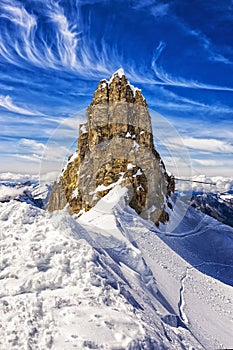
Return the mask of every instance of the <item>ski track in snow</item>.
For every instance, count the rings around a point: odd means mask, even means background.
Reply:
[[[128,216],[125,220],[124,211],[120,210],[116,216],[121,220],[121,225],[131,241],[135,241],[142,253],[146,262],[151,268],[159,289],[190,330],[207,349],[216,348],[232,348],[232,336],[233,324],[232,319],[233,311],[232,304],[233,294],[232,287],[225,285],[209,276],[196,270],[204,266],[223,267],[228,267],[232,269],[232,264],[205,261],[195,264],[190,264],[169,247],[167,239],[163,242],[166,233],[170,234],[162,226],[162,230],[155,228],[151,229],[151,225],[139,218],[136,220],[132,210],[128,209],[127,212]],[[193,210],[192,214],[194,218],[190,225],[197,224],[204,218],[202,222],[202,229],[199,223],[199,237],[201,244],[206,245],[210,244],[210,249],[215,249],[221,242],[218,236],[222,236],[223,232],[219,235],[218,229],[225,228],[232,236],[233,230],[223,225],[219,225],[216,221]],[[177,230],[177,234],[182,233],[182,229],[187,232],[192,231],[187,226],[186,220]],[[212,233],[210,237],[204,235],[207,220]],[[225,244],[216,254],[219,254],[224,258],[224,250]],[[186,238],[177,236],[176,238],[176,244],[183,241]],[[196,255],[198,252],[194,254],[196,261],[201,260]],[[232,252],[232,245],[226,247]],[[132,235],[131,227],[134,227],[134,235]],[[232,260],[231,255],[227,254],[228,259]],[[216,255],[216,259],[220,259],[220,255]],[[232,244],[232,240],[225,241]],[[183,246],[178,246],[183,249],[187,249]],[[176,247],[174,243],[171,247]],[[203,259],[203,255],[199,256]]]
[[[115,239],[104,229],[99,233],[97,226],[85,224],[81,226],[66,211],[50,214],[25,203],[13,201],[0,205],[1,232],[1,261],[0,282],[1,289],[0,308],[1,325],[0,340],[1,349],[77,349],[95,348],[96,349],[175,349],[190,348],[193,343],[197,349],[201,348],[187,330],[172,327],[162,321],[160,314],[156,310],[160,307],[159,302],[153,299],[153,293],[156,294],[156,286],[149,268],[143,261],[140,251],[132,246],[115,227]]]
[[[182,320],[187,326],[189,325],[189,321],[187,316],[185,312],[185,296],[184,298],[185,292],[185,282],[188,277],[188,275],[189,271],[197,268],[204,265],[216,266],[231,267],[232,269],[232,265],[216,263],[207,262],[203,262],[203,263],[196,265],[192,267],[186,267],[185,273],[184,274],[181,279],[180,295],[179,304],[178,302],[179,313]]]
[[[186,277],[187,279],[187,274],[188,268],[186,268],[186,270],[184,274],[181,279],[180,295],[180,299],[178,304],[179,312],[181,318],[184,323],[188,326],[189,322],[187,315],[185,313],[185,302],[184,297],[185,281]]]

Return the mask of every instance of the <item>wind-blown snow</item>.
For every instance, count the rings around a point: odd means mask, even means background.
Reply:
[[[177,229],[173,236],[167,227],[156,228],[150,223],[142,219],[130,208],[125,206],[124,198],[128,191],[118,185],[99,201],[95,207],[81,216],[77,221],[64,210],[52,214],[25,203],[18,202],[13,200],[7,203],[0,203],[0,247],[1,251],[0,272],[0,316],[1,322],[0,349],[52,349],[57,350],[88,349],[177,349],[228,348],[232,347],[232,287],[219,281],[218,275],[221,265],[232,267],[230,252],[221,257],[227,244],[233,246],[230,236],[233,232],[231,228],[221,224],[217,228],[216,221],[193,211],[188,211],[187,216]],[[190,236],[198,241],[198,248],[207,240],[209,246],[198,254],[198,249],[193,248]],[[207,263],[205,272],[197,269]],[[211,251],[209,263],[204,261]],[[220,242],[220,250],[213,251]],[[225,276],[230,275],[230,271],[224,270]],[[221,241],[217,231],[221,229]],[[206,229],[212,232],[212,237]]]

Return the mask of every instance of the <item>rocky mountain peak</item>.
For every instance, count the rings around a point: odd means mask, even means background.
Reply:
[[[48,210],[61,209],[67,202],[72,213],[79,213],[88,210],[92,207],[117,184],[128,188],[128,204],[142,216],[156,223],[163,222],[169,219],[167,207],[171,208],[170,195],[174,188],[174,180],[167,175],[163,162],[154,147],[150,115],[146,101],[139,89],[132,86],[125,76],[123,69],[119,69],[111,77],[109,81],[105,79],[100,81],[94,94],[93,99],[86,111],[87,122],[79,127],[78,148],[74,155],[68,160],[68,164],[63,171],[59,182],[54,185],[48,205]]]
[[[93,101],[95,104],[108,102],[120,102],[135,103],[140,105],[147,106],[145,99],[142,95],[141,90],[137,88],[130,84],[126,77],[123,69],[121,68],[114,73],[111,77],[109,81],[105,79],[100,81],[94,95]]]

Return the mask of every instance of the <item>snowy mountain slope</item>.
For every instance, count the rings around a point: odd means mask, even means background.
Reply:
[[[230,193],[217,194],[209,193],[200,193],[196,194],[194,193],[189,201],[189,205],[216,219],[223,223],[233,227],[233,195]]]
[[[49,184],[45,183],[37,183],[33,185],[31,185],[30,190],[32,197],[37,201],[41,201],[41,207],[44,208],[45,208],[46,204],[47,204],[52,186],[52,183]]]
[[[83,227],[64,211],[52,215],[28,204],[15,201],[0,204],[1,236],[0,309],[1,330],[0,335],[0,349],[7,349],[153,349],[201,349],[201,346],[186,328],[177,327],[177,317],[169,313],[156,297],[157,287],[151,271],[142,258],[141,252],[130,243],[116,226],[106,227],[101,234],[86,222]],[[114,230],[115,237],[111,237]]]
[[[233,326],[232,316],[233,312],[232,302],[233,296],[233,288],[220,282],[224,281],[232,285],[233,260],[232,256],[233,242],[233,229],[210,218],[178,201],[170,224],[161,225],[159,230],[136,215],[132,209],[118,204],[113,210],[108,200],[112,200],[113,195],[93,208],[92,212],[85,213],[79,220],[82,224],[88,223],[89,227],[92,226],[92,230],[100,234],[104,232],[103,228],[108,222],[112,235],[115,229],[113,223],[115,219],[117,230],[140,250],[144,260],[155,278],[158,290],[157,297],[164,306],[172,313],[176,313],[191,331],[207,349],[222,348],[231,348],[233,344],[232,336]],[[168,230],[172,228],[172,233]]]
[[[232,347],[232,287],[219,281],[217,271],[214,278],[197,270],[194,265],[197,262],[201,265],[211,249],[199,252],[186,243],[187,237],[198,237],[199,246],[204,245],[206,240],[205,229],[207,225],[213,234],[208,236],[208,245],[218,243],[216,221],[197,212],[188,212],[182,222],[171,236],[168,225],[158,228],[140,218],[131,208],[124,206],[125,189],[117,186],[93,208],[76,220],[65,211],[50,214],[33,206],[15,201],[0,204],[1,263],[0,280],[0,318],[1,322],[0,341],[1,349],[120,349],[201,349],[228,348]],[[231,243],[230,237],[233,231],[229,226],[222,234],[221,249],[217,255],[212,254],[212,263],[222,263],[219,256],[224,253],[226,236],[228,247]],[[182,209],[177,206],[173,221],[181,219]],[[231,264],[230,258],[227,254],[227,263]],[[193,260],[188,259],[189,253]],[[225,271],[225,277],[230,276]]]
[[[233,286],[233,257],[232,253],[233,243],[233,229],[206,215],[204,215],[200,212],[178,200],[170,222],[166,225],[160,225],[160,236],[162,240],[187,261],[194,266],[200,271],[213,277],[229,285]]]
[[[157,229],[157,234],[146,228],[145,222],[138,223],[134,229],[135,242],[142,253],[146,263],[151,269],[155,278],[159,290],[167,301],[191,331],[196,336],[206,349],[221,349],[232,348],[232,338],[233,324],[232,320],[233,310],[232,302],[233,298],[233,288],[197,270],[201,266],[196,266],[183,259],[174,249],[174,248],[181,253],[180,242],[184,238],[173,238],[173,250],[169,246],[169,240],[165,242],[163,233]],[[118,214],[118,218],[120,218],[122,227],[132,238],[132,227],[134,220],[133,216],[130,221],[130,219],[123,215]],[[221,269],[218,264],[214,264],[216,271],[216,277],[220,277]],[[214,237],[214,229],[215,221],[208,217],[210,225],[212,221],[213,233]],[[193,256],[197,256],[200,260],[202,255],[198,257],[198,253],[194,248]],[[230,271],[228,271],[228,277],[232,277],[232,266]],[[204,224],[199,229],[201,237],[201,232],[205,228]],[[209,242],[205,242],[205,238],[203,238],[202,245],[209,244]],[[192,253],[190,248],[190,254]]]

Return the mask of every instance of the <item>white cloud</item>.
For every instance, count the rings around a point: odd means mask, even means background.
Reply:
[[[17,158],[20,159],[21,159],[32,162],[40,163],[41,159],[41,156],[40,156],[36,154],[27,155],[25,154],[12,154],[12,156]]]
[[[161,55],[166,46],[166,43],[164,41],[160,41],[159,45],[158,45],[154,51],[153,57],[152,60],[152,67],[155,67],[156,63]]]
[[[200,165],[209,167],[210,166],[220,166],[224,163],[222,161],[220,164],[219,160],[207,159],[193,159],[194,162]]]
[[[25,191],[25,187],[21,188],[12,187],[8,186],[0,185],[0,201],[4,201],[6,200],[8,201],[12,199],[17,198],[22,195],[23,195],[24,191]]]
[[[138,0],[134,0],[133,7],[135,10],[139,10],[144,9],[149,10],[153,16],[157,17],[161,17],[166,15],[167,14],[169,9],[169,5],[168,3],[164,3],[154,0],[142,0],[144,1]]]
[[[218,52],[216,52],[216,49],[212,41],[205,35],[202,32],[195,30],[190,29],[186,26],[185,25],[186,30],[192,35],[198,38],[199,41],[201,45],[206,51],[208,54],[208,60],[211,61],[216,62],[220,62],[226,64],[232,64],[233,62],[229,59],[225,57],[225,56]]]
[[[153,83],[161,85],[167,85],[198,89],[216,90],[219,91],[233,91],[233,88],[225,87],[214,85],[202,83],[198,81],[194,81],[185,79],[181,77],[175,77],[166,72],[160,67],[158,67],[157,62],[163,51],[166,46],[165,42],[161,41],[155,50],[152,59],[151,63],[151,67],[154,72],[157,79],[158,80]]]
[[[158,17],[162,17],[166,15],[167,15],[167,14],[169,10],[169,4],[165,3],[161,3],[157,5],[152,7],[151,8],[150,10],[153,16]]]
[[[176,181],[176,189],[180,191],[186,191],[190,190],[204,192],[224,192],[229,190],[233,188],[233,177],[213,176],[200,175],[196,175],[189,178],[191,180],[205,182],[203,183],[199,183],[182,181]],[[215,185],[210,185],[204,183],[206,182],[209,182],[214,184]]]
[[[189,118],[185,115],[182,117],[175,117],[171,112],[171,117],[167,116],[167,117],[171,124],[175,127],[179,134],[184,136],[187,135],[190,137],[202,139],[216,139],[217,134],[220,139],[228,144],[232,144],[233,136],[232,120],[229,118],[228,120],[224,119],[222,121],[218,120],[218,123],[210,123],[210,119],[201,120],[197,123],[196,118]],[[173,139],[174,137],[172,134],[171,138]],[[153,116],[153,112],[150,114]],[[152,119],[153,122],[153,117]]]
[[[42,157],[42,162],[52,161],[55,162],[63,162],[67,156],[71,153],[70,149],[64,146],[60,146],[56,144],[52,145],[53,144],[48,144],[46,147]]]
[[[38,180],[38,176],[33,175],[29,174],[25,174],[15,173],[7,172],[5,173],[0,173],[0,183],[3,182],[25,182],[31,180],[37,181]]]
[[[60,144],[54,141],[56,140],[49,140],[46,145],[31,139],[21,139],[18,145],[22,147],[22,151],[20,154],[16,154],[17,157],[20,158],[28,160],[45,162],[48,161],[59,162],[64,160],[64,159],[70,151],[67,147],[63,145],[58,145]]]
[[[149,7],[155,4],[156,0],[143,0],[145,1],[138,0],[134,0],[134,3],[133,8],[136,9],[141,9]]]
[[[224,169],[227,170],[231,170],[233,166],[233,162],[231,157],[227,156],[223,156],[220,154],[213,154],[215,155],[210,158],[193,158],[192,160],[195,167],[196,168],[202,169],[201,172],[205,173],[205,171],[206,169],[211,171],[212,170],[223,170],[222,174],[223,172],[224,174]],[[203,157],[203,153],[202,156]]]
[[[15,27],[15,34],[13,38],[11,32],[6,26],[0,34],[0,54],[7,60],[15,64],[21,65],[23,61],[28,61],[38,66],[47,67],[58,69],[62,66],[72,69],[76,69],[76,51],[78,42],[76,28],[74,24],[70,24],[64,13],[63,7],[56,1],[48,1],[43,5],[46,6],[44,11],[48,18],[47,25],[56,27],[56,32],[54,36],[54,44],[55,42],[57,52],[51,49],[47,42],[44,32],[38,30],[38,26],[37,17],[30,13],[21,5],[16,1],[12,0],[10,5],[4,2],[0,3],[1,16],[7,18]],[[35,41],[39,38],[39,43]],[[18,57],[14,54],[17,53]]]
[[[76,53],[78,43],[77,34],[75,30],[75,26],[71,27],[63,11],[58,2],[54,2],[51,7],[47,8],[47,14],[57,27],[58,30],[56,35],[57,43],[57,47],[59,55],[60,60],[62,65],[70,67],[75,68],[77,64],[77,60]],[[54,56],[52,58],[54,61]]]
[[[191,136],[186,136],[182,137],[182,139],[179,137],[171,137],[166,141],[169,145],[174,147],[174,150],[179,151],[179,149],[185,149],[185,147],[192,150],[196,150],[201,151],[206,154],[211,153],[233,153],[233,146],[231,143],[224,140],[221,140],[213,138],[198,138]]]
[[[233,153],[233,145],[225,141],[220,140],[216,139],[195,138],[193,138],[195,137],[184,137],[183,140],[184,145],[189,148],[208,152],[227,153]]]
[[[157,97],[157,99],[155,105],[155,106],[159,106],[171,109],[190,111],[190,110],[193,111],[195,106],[195,110],[207,111],[213,113],[233,113],[233,109],[227,106],[223,105],[210,105],[181,96],[169,91],[163,87],[159,87],[158,93],[160,93],[162,98],[160,102]]]
[[[157,67],[157,66],[152,59],[152,68],[154,72],[156,77],[156,78],[160,80],[156,82],[158,83],[156,84],[176,86],[188,88],[201,89],[211,90],[222,91],[233,91],[233,88],[227,87],[208,84],[202,83],[198,81],[194,81],[185,79],[181,77],[174,77],[170,75],[166,72],[160,67]]]
[[[205,111],[209,113],[233,113],[233,109],[226,106],[221,106],[204,104],[187,99],[183,98],[185,99],[180,98],[180,104],[177,100],[177,102],[171,102],[161,101],[157,100],[155,106],[161,107],[172,110],[181,111],[194,111],[194,107],[196,112],[199,111]]]
[[[26,9],[25,9],[21,6],[17,6],[17,3],[13,1],[12,0],[11,5],[7,4],[4,4],[4,0],[1,5],[1,17],[6,18],[10,21],[16,25],[21,27],[27,34],[29,36],[31,32],[36,25],[36,17],[28,13]]]
[[[28,139],[21,139],[19,143],[19,145],[24,147],[28,149],[28,151],[33,152],[39,153],[40,155],[43,154],[43,153],[45,149],[45,145],[41,143],[34,140]]]
[[[0,95],[0,107],[2,107],[12,112],[25,115],[37,115],[37,114],[41,115],[40,113],[31,111],[27,109],[20,107],[14,104],[10,96],[6,96]]]

